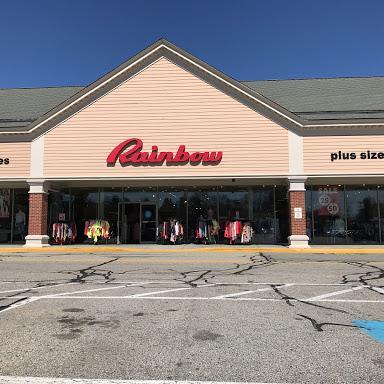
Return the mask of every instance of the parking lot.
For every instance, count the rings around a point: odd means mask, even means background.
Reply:
[[[4,255],[0,257],[0,341],[2,346],[0,356],[0,383],[8,376],[100,379],[263,382],[268,383],[382,383],[384,379],[384,346],[381,331],[384,309],[384,259],[382,255],[316,255],[244,253],[187,253],[97,254],[34,254]]]

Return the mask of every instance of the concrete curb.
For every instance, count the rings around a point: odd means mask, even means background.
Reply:
[[[225,247],[215,247],[209,248],[202,247],[190,248],[176,247],[173,249],[158,247],[159,248],[133,247],[117,247],[109,246],[79,247],[54,246],[46,248],[5,247],[0,248],[0,253],[43,253],[47,254],[64,253],[126,253],[162,253],[166,254],[181,253],[216,253],[220,252],[231,253],[253,253],[257,252],[266,253],[282,253],[325,254],[384,254],[384,247],[380,248],[299,248],[295,249],[291,248],[277,247],[250,247],[246,246],[242,247],[235,247],[231,246]]]

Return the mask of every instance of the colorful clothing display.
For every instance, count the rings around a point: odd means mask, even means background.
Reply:
[[[208,240],[209,234],[209,230],[207,221],[203,220],[199,220],[198,223],[195,233],[196,240],[197,239],[204,239]]]
[[[89,239],[93,239],[96,244],[99,239],[100,238],[109,239],[110,237],[110,225],[108,221],[104,220],[89,220],[85,222],[84,231],[84,235],[88,237]]]
[[[61,244],[67,243],[71,243],[75,241],[77,234],[76,226],[75,223],[65,222],[61,222],[59,223],[53,223],[52,228],[52,237],[56,243]]]
[[[243,223],[239,220],[234,221],[227,221],[225,226],[224,237],[228,239],[230,244],[234,244],[236,242],[244,244],[252,242],[253,234],[253,229],[250,222]]]
[[[218,238],[219,234],[220,226],[217,220],[211,219],[206,220],[204,219],[199,219],[197,227],[195,231],[195,237],[197,241],[202,241],[205,243],[217,243]]]
[[[241,242],[242,244],[251,243],[253,236],[253,229],[250,222],[246,222],[244,223],[243,224],[241,238]]]
[[[212,225],[211,234],[214,236],[219,236],[220,226],[218,221],[216,220],[212,220]]]
[[[171,220],[169,221],[165,221],[161,224],[159,225],[158,230],[158,237],[159,239],[164,241],[168,241],[172,243],[175,243],[182,240],[183,239],[184,231],[183,225],[178,221],[176,220]]]

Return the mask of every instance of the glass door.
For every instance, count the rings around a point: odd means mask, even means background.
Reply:
[[[118,203],[118,231],[117,244],[136,244],[140,243],[140,222],[141,208],[140,203],[125,203]]]
[[[157,214],[157,205],[152,203],[141,203],[141,211],[140,215],[141,225],[141,238],[140,242],[156,242]]]

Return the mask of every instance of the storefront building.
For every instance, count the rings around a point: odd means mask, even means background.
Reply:
[[[28,246],[93,242],[112,244],[140,243],[269,244],[286,244],[292,247],[306,247],[312,244],[380,244],[384,242],[384,181],[382,167],[384,160],[384,78],[334,79],[241,82],[234,80],[165,40],[160,40],[87,87],[70,87],[35,89],[0,89],[0,243],[22,243]]]

